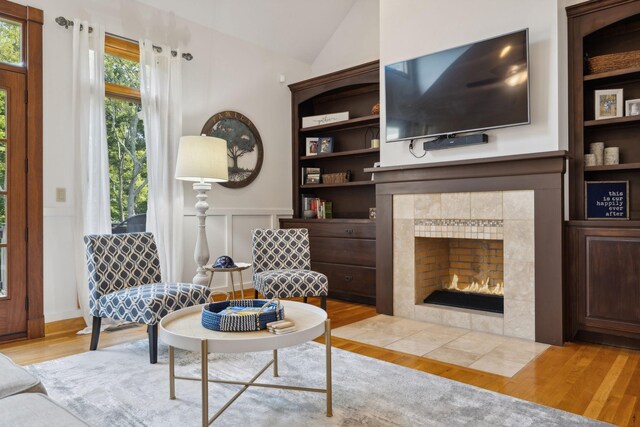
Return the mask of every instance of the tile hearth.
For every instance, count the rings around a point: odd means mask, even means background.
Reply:
[[[512,377],[525,366],[549,347],[548,345],[521,339],[458,328],[386,315],[377,316],[332,330],[333,336],[448,363],[508,377]]]

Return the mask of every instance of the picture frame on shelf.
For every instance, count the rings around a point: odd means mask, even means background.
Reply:
[[[633,116],[640,115],[640,99],[633,99],[629,100],[625,100],[625,115],[628,116]]]
[[[322,154],[326,154],[333,153],[333,137],[323,137],[319,139],[318,146],[318,153]]]
[[[319,138],[315,137],[309,137],[307,138],[306,139],[306,156],[310,156],[317,155],[318,153],[319,142]]]
[[[623,117],[623,89],[604,89],[604,90],[595,90],[595,119],[597,120],[615,118]]]
[[[321,182],[321,175],[319,174],[308,174],[305,179],[305,184],[320,184]]]

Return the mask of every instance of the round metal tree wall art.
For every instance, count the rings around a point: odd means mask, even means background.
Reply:
[[[240,188],[249,185],[259,174],[263,160],[263,147],[260,135],[256,127],[246,116],[234,111],[224,111],[214,115],[204,125],[201,133],[206,135],[223,139],[227,141],[227,153],[229,165],[229,182],[219,184],[229,188]]]

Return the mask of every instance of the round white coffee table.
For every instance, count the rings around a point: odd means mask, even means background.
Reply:
[[[285,312],[285,318],[295,322],[296,332],[276,336],[265,330],[252,332],[220,332],[207,329],[201,325],[201,314],[203,305],[193,306],[170,313],[161,320],[159,330],[159,338],[169,346],[169,365],[170,399],[175,399],[175,379],[201,381],[202,405],[202,425],[207,426],[217,418],[245,391],[252,386],[314,392],[326,394],[327,416],[332,416],[331,366],[331,341],[330,322],[325,311],[312,305],[293,301],[281,301]],[[326,388],[321,389],[254,382],[273,364],[273,375],[278,377],[278,349],[298,345],[314,339],[325,334],[326,358]],[[266,351],[273,350],[273,359],[247,382],[208,379],[208,353],[231,353]],[[242,389],[231,398],[213,417],[209,418],[208,401],[208,382],[243,385]],[[175,376],[174,348],[201,353],[201,378],[191,377]]]

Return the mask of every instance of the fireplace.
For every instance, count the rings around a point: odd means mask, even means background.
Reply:
[[[563,151],[549,152],[443,162],[434,161],[413,165],[386,166],[366,170],[375,174],[377,220],[377,307],[379,312],[412,319],[559,345],[563,343],[563,255],[562,251],[563,219],[563,175],[565,171],[567,153]],[[503,245],[504,314],[424,303],[426,296],[425,288],[435,291],[453,280],[452,276],[431,286],[416,285],[415,246],[418,238],[501,240]],[[458,273],[458,284],[463,287],[462,276]]]
[[[504,313],[504,286],[503,241],[498,239],[435,238],[415,237],[416,297],[424,303],[498,313]]]
[[[495,191],[491,192],[437,193],[393,195],[394,289],[394,315],[452,326],[528,339],[535,340],[535,276],[534,271],[535,255],[534,196],[533,191]]]

